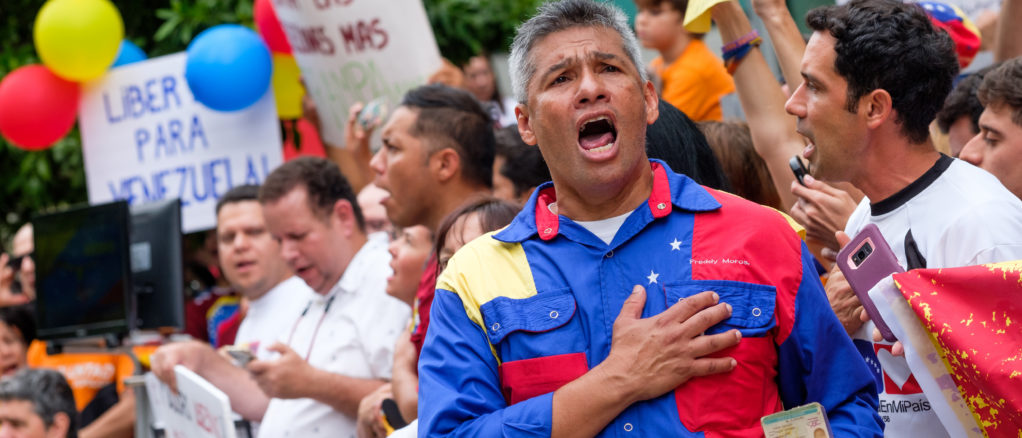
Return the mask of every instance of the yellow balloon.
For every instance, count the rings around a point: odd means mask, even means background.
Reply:
[[[273,53],[273,68],[272,83],[276,101],[278,117],[282,119],[296,119],[302,117],[302,99],[306,91],[300,82],[301,72],[293,56],[285,54]]]
[[[99,77],[105,73],[115,60],[124,34],[122,17],[116,7],[108,0],[49,0],[42,7],[37,15],[34,27],[34,40],[36,49],[45,65],[56,74],[68,80],[81,82]]]

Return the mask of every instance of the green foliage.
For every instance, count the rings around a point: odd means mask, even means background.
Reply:
[[[170,8],[156,9],[156,16],[164,22],[156,31],[153,37],[155,41],[172,46],[181,45],[186,46],[196,34],[207,28],[217,24],[240,23],[252,28],[253,10],[252,1],[232,0],[200,0],[194,1],[170,0]]]
[[[87,202],[87,196],[80,136],[76,128],[46,151],[30,152],[17,148],[0,137],[0,242],[7,242],[19,226],[37,213],[68,205]],[[252,0],[168,0],[154,0],[113,0],[121,14],[125,25],[125,36],[145,51],[149,58],[184,51],[192,38],[206,28],[222,23],[238,23],[252,27]],[[0,17],[0,77],[21,66],[40,62],[34,48],[32,32],[35,17],[42,4],[39,0],[4,0]]]
[[[424,0],[424,5],[435,35],[441,54],[456,65],[462,65],[471,57],[484,52],[488,53],[507,52],[518,25],[532,16],[543,0],[493,0],[489,1],[471,0]]]

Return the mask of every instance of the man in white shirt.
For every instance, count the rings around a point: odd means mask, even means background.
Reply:
[[[223,274],[233,288],[249,301],[249,308],[238,330],[235,345],[269,345],[276,341],[292,324],[314,293],[301,279],[294,277],[280,253],[280,245],[270,234],[266,227],[261,206],[258,201],[259,187],[254,185],[243,185],[232,189],[219,199],[216,207],[218,258]],[[246,376],[244,372],[216,353],[208,343],[195,341],[169,344],[158,349],[152,359],[153,369],[159,376],[173,385],[173,365],[181,364],[207,379],[215,380],[217,374]]]
[[[317,293],[281,342],[268,348],[282,354],[274,361],[253,361],[248,367],[262,390],[271,397],[260,430],[261,436],[354,436],[358,401],[390,379],[393,347],[410,314],[409,306],[385,294],[386,279],[390,274],[386,236],[380,233],[367,236],[364,231],[364,220],[351,188],[334,163],[324,159],[303,157],[285,163],[268,176],[260,191],[260,197],[269,231],[281,243],[281,252],[288,265]]]
[[[256,343],[269,345],[288,329],[312,294],[311,289],[300,279],[294,276],[281,256],[279,243],[272,237],[266,227],[261,206],[258,201],[259,187],[255,185],[244,185],[233,188],[218,200],[216,211],[217,219],[217,237],[219,262],[224,275],[234,289],[249,301],[248,308],[236,335],[235,345]]]
[[[196,367],[204,377],[228,395],[233,409],[247,419],[261,421],[259,436],[264,437],[302,436],[354,436],[354,419],[359,400],[389,379],[392,347],[409,314],[408,306],[386,295],[384,291],[389,270],[385,235],[365,236],[362,216],[351,188],[336,166],[328,161],[314,158],[298,158],[282,165],[268,176],[261,190],[260,201],[269,232],[280,245],[281,254],[287,264],[314,292],[311,299],[301,300],[302,308],[276,336],[280,342],[259,346],[261,358],[266,352],[279,354],[275,359],[253,361],[244,369],[231,366],[219,356],[204,354],[199,357],[179,355],[173,359]],[[158,361],[159,353],[153,364],[154,372],[173,385],[172,361]]]
[[[950,90],[958,65],[952,42],[944,32],[935,29],[922,8],[892,0],[856,0],[844,6],[821,7],[809,12],[806,21],[814,31],[800,66],[804,80],[786,104],[787,111],[798,117],[798,130],[810,141],[803,154],[810,162],[813,177],[832,182],[849,181],[866,195],[849,219],[844,232],[855,236],[867,223],[877,224],[904,269],[956,267],[1022,258],[1022,203],[989,173],[937,152],[927,130]],[[860,322],[861,305],[839,271],[833,271],[826,287],[831,304],[874,374],[880,394],[879,414],[886,424],[886,437],[918,436],[939,437],[947,434],[909,370],[890,342],[872,342],[873,324]]]

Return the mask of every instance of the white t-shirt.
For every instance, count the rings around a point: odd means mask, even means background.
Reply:
[[[872,205],[864,198],[848,220],[845,233],[853,237],[868,223],[876,224],[905,269],[955,267],[1022,259],[1022,202],[1005,188],[993,175],[968,163],[942,155],[934,167],[912,184],[889,198]],[[873,325],[870,321],[854,334],[853,340],[874,372],[881,388],[879,414],[886,424],[885,437],[939,437],[948,435],[909,370],[905,357],[891,356],[889,341],[872,342]]]
[[[235,344],[239,344],[258,342],[260,347],[256,353],[262,352],[291,328],[301,312],[315,293],[304,281],[297,277],[293,276],[278,284],[258,299],[250,301],[248,310],[239,327],[235,340]]]
[[[609,245],[625,221],[632,212],[629,212],[615,217],[594,221],[575,221],[575,223],[586,229]]]
[[[389,438],[416,438],[418,435],[418,430],[417,419],[410,421],[410,423],[402,428],[396,430],[387,437]]]
[[[402,332],[410,316],[410,306],[385,294],[386,280],[391,273],[386,233],[374,233],[354,257],[339,281],[326,296],[315,294],[295,323],[279,335],[280,341],[286,343],[302,357],[309,355],[309,363],[316,368],[351,377],[369,379],[390,379],[393,349],[398,335]],[[346,416],[327,405],[311,399],[274,399],[270,401],[258,434],[262,438],[295,437],[354,437],[356,433],[356,420]]]

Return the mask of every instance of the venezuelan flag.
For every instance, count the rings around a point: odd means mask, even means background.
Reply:
[[[946,269],[923,269],[897,274],[877,285],[870,293],[882,316],[905,346],[906,358],[914,375],[947,429],[952,436],[1022,437],[1022,261]]]

